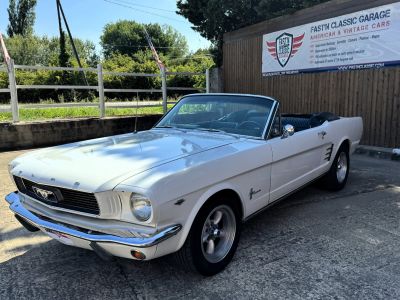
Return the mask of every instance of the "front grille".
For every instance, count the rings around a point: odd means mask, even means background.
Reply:
[[[26,179],[20,177],[14,176],[15,181],[18,189],[21,193],[25,194],[39,201],[47,204],[52,206],[82,212],[96,215],[100,215],[100,211],[97,200],[93,193],[88,193],[57,187],[43,185],[35,183]],[[50,192],[51,195],[46,198],[40,196],[40,191],[38,194],[38,189]]]

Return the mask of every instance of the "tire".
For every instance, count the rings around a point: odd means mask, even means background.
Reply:
[[[334,191],[338,191],[344,188],[347,182],[350,167],[350,163],[349,150],[347,145],[342,145],[339,149],[335,157],[331,167],[327,174],[321,179],[320,184],[321,187],[327,190]]]
[[[237,207],[225,199],[221,198],[217,198],[206,203],[200,210],[195,219],[184,245],[175,255],[178,262],[183,268],[189,271],[197,272],[205,276],[212,276],[222,271],[231,261],[235,253],[240,238],[241,220],[239,210]]]

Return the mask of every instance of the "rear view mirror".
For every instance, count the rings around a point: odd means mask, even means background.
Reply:
[[[293,135],[295,133],[295,129],[293,125],[288,124],[283,127],[283,133],[281,138],[283,139]]]

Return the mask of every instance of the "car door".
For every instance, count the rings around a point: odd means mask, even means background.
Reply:
[[[320,126],[296,132],[293,135],[286,138],[276,137],[269,140],[272,150],[273,160],[271,170],[271,177],[270,202],[275,201],[306,184],[324,173],[328,163],[325,159],[327,150],[331,144],[328,137],[328,121]]]

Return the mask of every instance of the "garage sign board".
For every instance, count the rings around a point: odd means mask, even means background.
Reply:
[[[267,76],[336,70],[356,70],[370,68],[375,68],[393,65],[400,65],[400,2],[398,2],[338,17],[320,21],[264,35],[262,47],[262,74]]]

